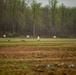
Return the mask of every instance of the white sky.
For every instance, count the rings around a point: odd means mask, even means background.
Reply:
[[[58,0],[58,5],[61,5],[63,2],[64,5],[70,7],[68,6],[72,7],[76,7],[76,0]],[[42,7],[43,6],[48,4],[48,0],[35,0],[38,2],[42,3]]]

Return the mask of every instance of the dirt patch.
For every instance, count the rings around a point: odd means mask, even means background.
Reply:
[[[44,58],[52,60],[50,59],[54,58],[67,59],[71,59],[69,58],[76,60],[75,58],[76,56],[76,50],[70,49],[70,48],[65,50],[65,46],[62,50],[61,48],[62,47],[60,47],[56,49],[49,46],[45,47],[47,46],[41,47],[43,46],[17,46],[13,47],[0,47],[0,54],[10,55],[11,57],[11,55],[14,56],[15,59],[15,56],[19,58],[21,57],[28,58],[37,58],[35,59],[40,58]]]
[[[2,74],[3,75],[21,75],[19,74],[24,75],[76,75],[76,47],[63,47],[59,46],[61,47],[57,46],[59,47],[43,46],[9,46],[11,47],[5,46],[7,47],[0,47],[0,75]]]

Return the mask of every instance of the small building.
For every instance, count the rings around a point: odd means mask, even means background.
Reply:
[[[4,33],[3,37],[6,38],[6,35]]]

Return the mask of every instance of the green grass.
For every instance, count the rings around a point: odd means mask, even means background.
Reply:
[[[37,38],[32,38],[31,39],[29,38],[28,40],[27,38],[0,38],[0,46],[17,46],[17,45],[25,45],[25,46],[62,46],[63,44],[66,45],[67,43],[70,43],[71,45],[76,45],[75,43],[76,43],[76,39],[52,39],[52,38],[41,38],[40,41],[37,40]],[[65,44],[64,43],[65,43]],[[72,43],[72,44],[71,43]]]
[[[0,38],[0,43],[10,43],[23,42],[76,42],[76,39],[54,39],[48,38],[50,39],[44,38],[40,39],[40,41],[36,41],[38,40],[35,38],[30,39],[24,38]]]

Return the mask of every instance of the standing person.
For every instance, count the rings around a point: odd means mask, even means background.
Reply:
[[[37,40],[40,41],[40,37],[38,35]]]

